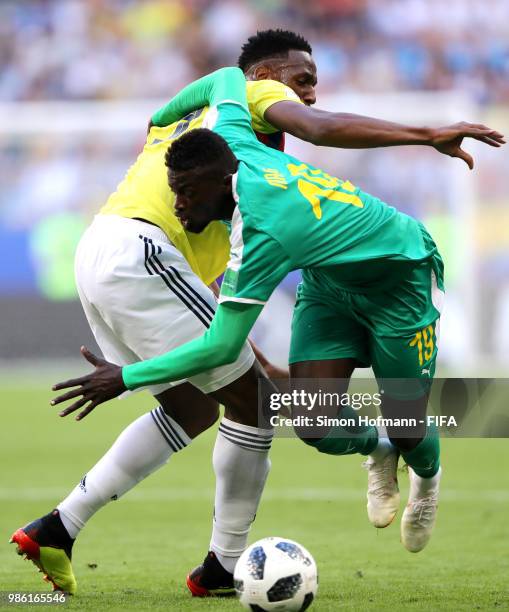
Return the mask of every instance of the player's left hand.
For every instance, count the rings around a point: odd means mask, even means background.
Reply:
[[[50,402],[52,406],[80,396],[81,398],[60,412],[59,416],[64,417],[86,405],[86,407],[76,416],[76,420],[80,420],[89,414],[96,406],[117,396],[126,390],[122,375],[122,367],[118,366],[96,356],[83,345],[80,350],[85,359],[95,367],[95,371],[85,376],[58,383],[51,387],[53,391],[76,387],[70,391],[57,397]]]
[[[452,157],[463,159],[470,169],[473,169],[474,163],[472,156],[461,148],[462,142],[464,138],[472,138],[494,147],[499,147],[506,142],[502,134],[482,124],[473,124],[465,122],[455,124],[434,130],[430,143],[439,152]]]

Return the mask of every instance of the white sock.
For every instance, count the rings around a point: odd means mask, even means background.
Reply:
[[[60,517],[71,538],[75,538],[84,525],[97,511],[111,500],[115,500],[168,461],[171,455],[187,446],[191,440],[181,427],[172,418],[165,414],[163,408],[159,407],[137,419],[122,432],[113,445],[92,469],[85,475],[81,481],[57,507],[60,513]]]
[[[386,429],[384,426],[377,426],[378,434],[378,444],[377,446],[370,455],[374,459],[377,461],[384,459],[389,453],[394,451],[396,449],[388,437]]]
[[[223,417],[219,427],[213,454],[213,464],[216,477],[216,488],[213,527],[210,548],[216,555],[219,561],[227,571],[232,572],[239,557],[246,547],[250,527],[255,517],[261,496],[270,467],[269,452],[273,434],[273,430],[241,425]]]
[[[440,482],[442,470],[440,467],[437,473],[433,477],[429,478],[425,478],[420,476],[413,472],[412,484],[416,492],[419,497],[423,497],[427,495],[430,491],[433,491],[438,488]]]

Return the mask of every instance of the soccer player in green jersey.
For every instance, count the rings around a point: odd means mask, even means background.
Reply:
[[[84,412],[125,390],[181,378],[234,360],[268,297],[290,270],[302,268],[303,276],[294,313],[290,359],[292,378],[348,378],[356,366],[372,365],[377,378],[402,378],[422,381],[420,396],[411,398],[415,417],[425,416],[427,390],[433,375],[437,351],[436,339],[443,285],[443,264],[432,239],[420,223],[353,186],[285,154],[260,145],[253,134],[246,102],[244,74],[238,69],[223,69],[188,86],[165,109],[167,120],[175,120],[200,106],[209,105],[214,109],[207,121],[211,130],[195,130],[176,141],[167,157],[170,185],[176,195],[176,212],[188,231],[201,232],[213,219],[231,220],[231,254],[220,297],[220,304],[209,330],[204,335],[161,357],[119,368],[86,353],[96,373],[57,385],[56,389],[80,385],[54,401],[58,403],[82,395],[82,399],[65,410],[65,415],[91,402]],[[373,523],[381,528],[392,522],[400,502],[396,478],[397,448],[410,467],[411,483],[410,499],[402,519],[402,540],[407,549],[417,552],[427,544],[435,519],[440,475],[439,446],[436,432],[424,426],[408,439],[391,438],[394,446],[372,426],[349,429],[334,427],[323,437],[304,440],[326,454],[369,454],[368,468],[377,467],[368,487],[368,512]],[[408,397],[393,397],[396,410],[408,401]],[[340,416],[356,418],[353,409],[343,408]]]

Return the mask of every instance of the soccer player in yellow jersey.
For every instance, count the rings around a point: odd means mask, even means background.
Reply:
[[[202,335],[214,315],[215,303],[208,287],[224,270],[228,257],[228,238],[225,226],[214,221],[200,235],[185,232],[186,219],[177,220],[173,209],[174,197],[168,186],[164,157],[173,140],[188,130],[207,124],[207,110],[199,110],[168,126],[164,107],[152,117],[144,150],[81,241],[76,258],[77,283],[84,308],[96,338],[106,358],[121,365],[162,354],[191,339]],[[185,447],[218,418],[217,399],[225,405],[225,415],[220,424],[213,459],[216,481],[215,512],[210,550],[203,564],[191,573],[187,583],[193,595],[233,594],[232,572],[236,561],[245,546],[269,468],[268,453],[273,432],[256,426],[256,381],[261,372],[248,345],[244,346],[236,362],[180,381],[150,388],[160,406],[131,424],[110,449],[53,512],[16,531],[13,537],[19,549],[35,561],[57,587],[73,593],[77,589],[70,562],[73,540],[92,515],[110,500],[119,497]],[[364,117],[319,111],[309,107],[315,102],[316,71],[309,44],[301,37],[290,32],[268,30],[250,38],[244,47],[238,63],[250,80],[246,92],[255,131],[263,134],[260,138],[266,145],[282,148],[282,130],[321,145],[355,147],[425,144],[472,164],[472,158],[460,148],[463,136],[470,136],[496,146],[502,136],[484,127],[461,124],[436,130],[408,127]],[[119,389],[97,388],[91,396],[86,385],[61,397],[55,403],[83,394],[83,398],[61,413],[62,417],[81,407],[80,419],[98,404],[116,394]],[[106,363],[83,349],[83,354],[100,368]],[[63,388],[77,382],[69,381],[56,387]]]

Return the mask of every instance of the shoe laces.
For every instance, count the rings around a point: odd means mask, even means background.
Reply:
[[[370,473],[368,493],[374,495],[379,498],[384,498],[393,494],[387,490],[389,486],[397,486],[393,472],[394,468],[390,460],[390,455],[389,455],[380,461],[376,461],[372,459],[367,460],[361,465]]]
[[[436,509],[438,502],[438,497],[437,493],[432,493],[424,497],[416,499],[415,501],[411,502],[412,524],[421,528],[427,528],[434,518]]]

